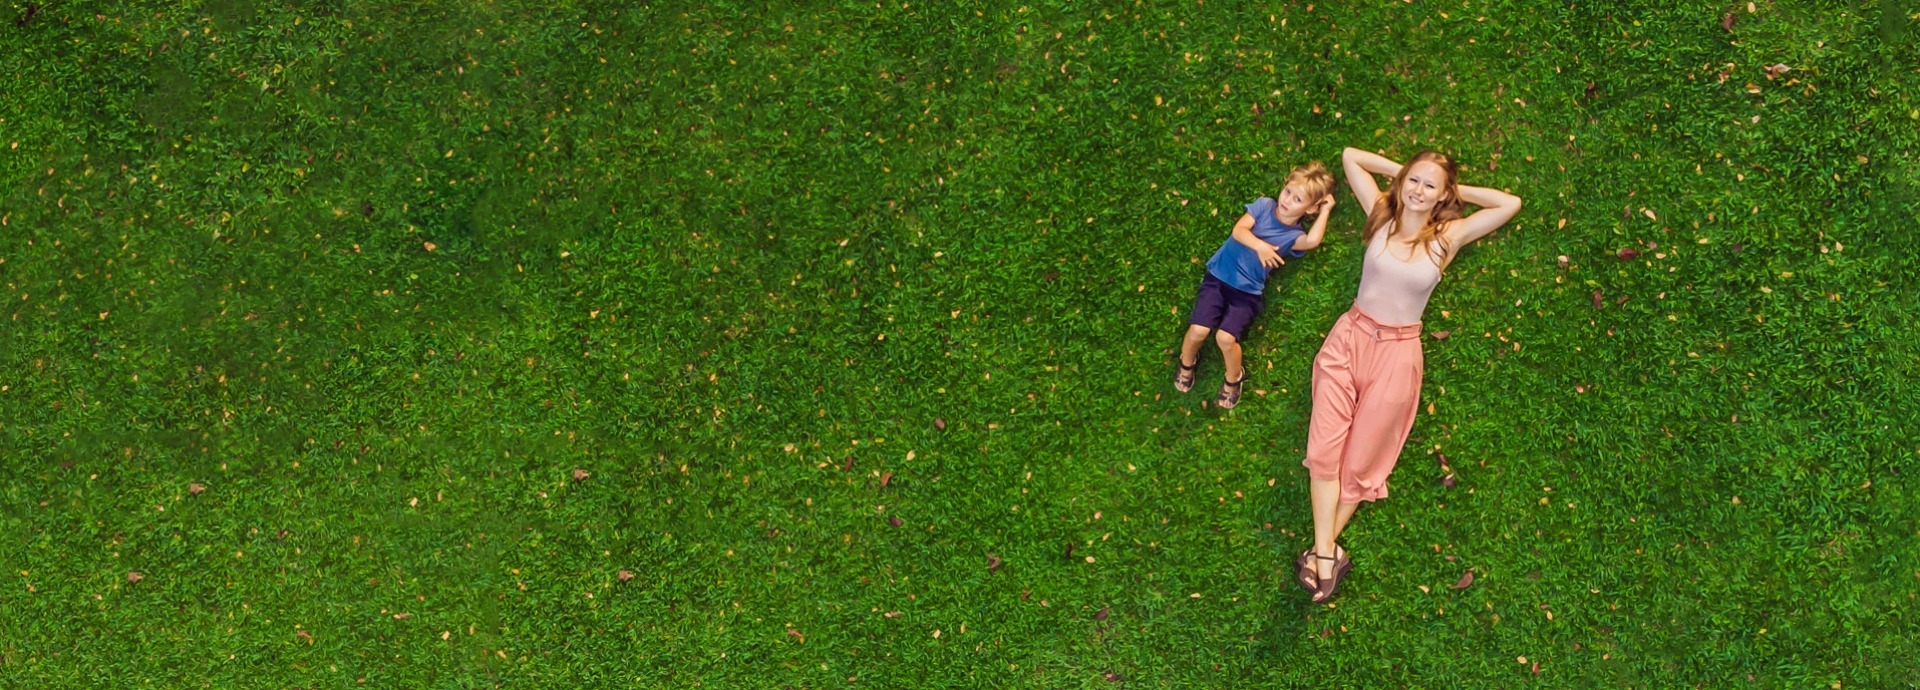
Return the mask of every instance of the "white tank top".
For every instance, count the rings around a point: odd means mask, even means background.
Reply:
[[[1366,249],[1355,306],[1385,325],[1409,325],[1420,322],[1426,305],[1443,271],[1436,261],[1437,249],[1431,246],[1405,262],[1394,256],[1388,245],[1388,228],[1381,228]]]

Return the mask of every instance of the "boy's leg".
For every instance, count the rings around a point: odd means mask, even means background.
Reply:
[[[1242,348],[1238,339],[1227,330],[1223,329],[1215,332],[1215,339],[1222,353],[1225,367],[1225,380],[1230,382],[1243,380],[1245,374],[1242,359]]]
[[[1207,338],[1212,329],[1202,325],[1190,324],[1184,336],[1180,352],[1180,364],[1190,367],[1197,364],[1201,347]]]
[[[1204,277],[1196,293],[1195,302],[1188,321],[1189,327],[1184,336],[1180,350],[1179,361],[1181,368],[1176,374],[1174,383],[1176,390],[1184,393],[1191,390],[1194,382],[1193,366],[1197,365],[1200,348],[1208,334],[1221,324],[1227,313],[1227,303],[1223,284],[1209,272]]]
[[[1188,330],[1184,335],[1179,353],[1180,368],[1176,373],[1174,383],[1175,389],[1183,393],[1191,390],[1196,378],[1195,368],[1198,362],[1199,350],[1212,328],[1198,324],[1190,324]]]
[[[1222,352],[1225,365],[1223,382],[1220,393],[1215,404],[1222,409],[1231,409],[1237,406],[1242,394],[1242,385],[1247,377],[1242,364],[1242,350],[1239,340],[1224,327],[1216,332],[1216,340]]]
[[[1225,359],[1225,381],[1235,383],[1244,379],[1245,373],[1242,364],[1242,351],[1241,342],[1250,330],[1252,323],[1264,306],[1262,297],[1230,290],[1225,296],[1227,307],[1215,337]]]

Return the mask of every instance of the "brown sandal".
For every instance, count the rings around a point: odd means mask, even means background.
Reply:
[[[1183,393],[1191,391],[1195,382],[1196,377],[1195,373],[1198,363],[1197,358],[1195,363],[1191,365],[1181,364],[1174,380],[1174,386],[1176,390]]]
[[[1323,603],[1331,600],[1345,574],[1351,569],[1352,563],[1350,558],[1342,558],[1321,556],[1314,552],[1313,558],[1320,560],[1335,561],[1334,573],[1329,579],[1317,581],[1312,599],[1315,603]],[[1338,546],[1335,553],[1339,553]]]
[[[1224,382],[1223,389],[1215,403],[1222,409],[1230,409],[1236,406],[1241,396],[1241,387],[1249,377],[1248,373],[1243,370],[1243,375],[1239,381],[1230,381]]]
[[[1301,586],[1310,592],[1316,591],[1317,575],[1311,563],[1314,555],[1312,548],[1302,552],[1296,560],[1296,579]]]

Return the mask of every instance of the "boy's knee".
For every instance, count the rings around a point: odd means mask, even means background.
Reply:
[[[1204,340],[1212,329],[1206,326],[1195,324],[1190,324],[1189,329],[1186,334],[1186,337],[1193,340]]]
[[[1224,349],[1234,347],[1238,345],[1238,340],[1230,333],[1224,330],[1220,330],[1215,333],[1215,339],[1219,346]]]

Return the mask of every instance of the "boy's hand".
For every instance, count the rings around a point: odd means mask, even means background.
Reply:
[[[1333,194],[1329,193],[1323,197],[1317,206],[1316,215],[1321,215],[1323,216],[1333,208],[1335,204],[1335,198]]]
[[[1284,264],[1284,258],[1279,254],[1277,249],[1270,244],[1262,243],[1262,246],[1255,248],[1256,254],[1262,266],[1268,269],[1272,269]]]

